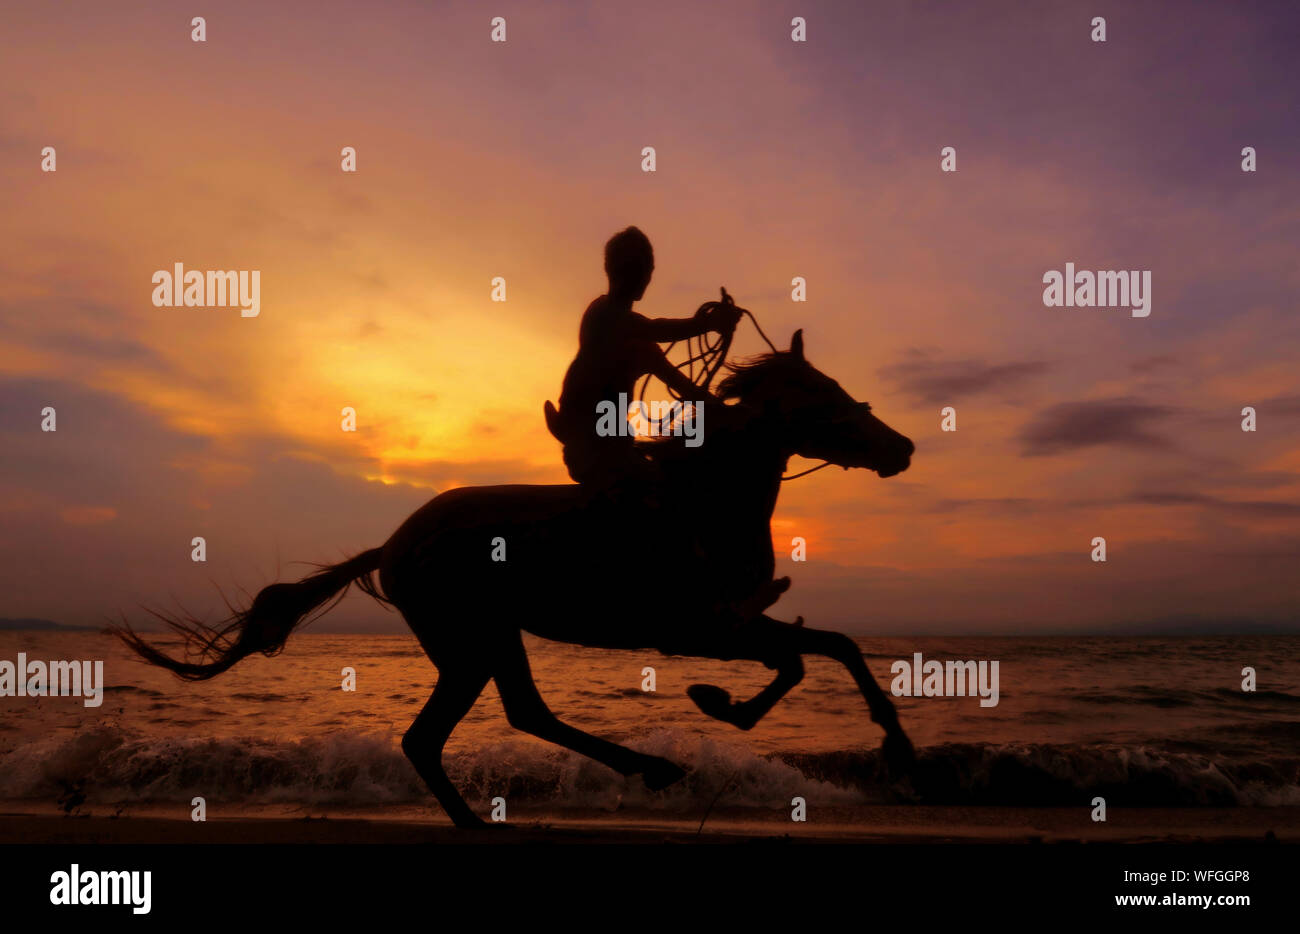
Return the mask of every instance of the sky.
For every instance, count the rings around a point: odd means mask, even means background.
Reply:
[[[653,240],[657,271],[639,309],[650,316],[687,316],[724,285],[781,346],[802,327],[808,359],[917,444],[911,469],[897,477],[827,470],[785,485],[772,525],[779,570],[795,582],[773,614],[859,634],[1259,631],[1300,629],[1300,389],[1297,385],[1300,91],[1293,60],[1300,10],[1288,3],[859,2],[212,3],[192,12],[167,3],[9,5],[0,36],[0,615],[87,625],[181,606],[203,615],[264,585],[382,543],[410,512],[442,490],[471,484],[568,481],[541,413],[574,353],[581,310],[605,288],[600,252],[609,234],[635,223]],[[152,274],[173,268],[261,270],[261,314],[247,319],[235,308],[154,307]],[[1151,312],[1044,306],[1042,275],[1066,267],[1151,271]],[[400,632],[397,615],[352,596],[317,628]],[[766,348],[745,324],[734,347],[743,356]],[[507,42],[490,42],[492,16],[506,17]],[[788,561],[793,536],[807,540],[807,562]],[[191,41],[191,15],[206,17],[206,42]],[[191,562],[192,537],[206,537],[207,562]],[[342,147],[356,148],[357,172],[340,171]],[[43,407],[56,408],[57,432],[40,431]],[[791,42],[792,17],[806,19],[807,42]],[[344,405],[357,410],[357,432],[339,428]],[[57,172],[40,171],[44,146],[56,148]],[[1243,406],[1257,409],[1257,431],[1241,431]],[[1257,172],[1241,171],[1244,146],[1257,150]],[[642,172],[642,147],[656,148],[656,172]],[[791,300],[793,277],[807,280],[807,302]],[[941,431],[943,407],[956,409],[957,431]],[[1095,536],[1107,539],[1107,561],[1090,559]],[[1106,42],[1091,41],[1096,15],[1106,16]],[[496,276],[507,280],[507,301],[490,300]],[[946,146],[955,148],[957,172],[940,171]]]

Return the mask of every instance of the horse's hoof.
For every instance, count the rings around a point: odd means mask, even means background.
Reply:
[[[882,743],[881,750],[887,770],[891,778],[898,779],[909,775],[912,771],[915,764],[915,751],[909,739],[902,730],[898,730],[887,733]]]
[[[705,684],[693,684],[687,688],[687,694],[702,712],[715,719],[731,722],[731,697],[728,691],[717,686]]]
[[[685,777],[686,773],[683,769],[666,759],[658,759],[641,773],[644,782],[651,791],[659,791],[680,780]]]
[[[449,814],[453,823],[458,829],[473,830],[479,830],[494,826],[498,826],[499,822],[495,824],[484,820],[474,813],[469,811],[453,815]]]

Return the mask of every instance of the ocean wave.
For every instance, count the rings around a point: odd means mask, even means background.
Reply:
[[[104,688],[105,692],[111,694],[119,693],[128,694],[135,694],[148,697],[160,697],[164,696],[162,692],[144,687],[132,685],[109,685]]]
[[[1128,746],[1105,744],[941,744],[917,750],[917,763],[906,783],[919,803],[1030,806],[1088,806],[1093,796],[1102,796],[1110,806],[1184,807],[1191,806],[1276,806],[1300,804],[1300,757],[1223,756],[1170,751],[1144,745]],[[878,752],[844,752],[814,755],[786,754],[781,756],[808,776],[838,784],[860,784],[879,772]]]
[[[399,748],[395,736],[344,731],[293,741],[141,737],[108,725],[59,738],[46,738],[18,747],[0,757],[0,798],[66,800],[71,796],[91,804],[187,802],[197,794],[212,802],[361,806],[432,801],[428,791]],[[758,756],[745,748],[666,730],[646,735],[632,745],[644,752],[668,757],[688,769],[688,778],[661,792],[649,792],[638,777],[626,778],[585,757],[546,744],[521,740],[481,745],[469,751],[448,752],[444,759],[449,775],[469,800],[486,801],[498,795],[522,804],[549,804],[614,810],[622,805],[673,810],[698,808],[700,802],[736,807],[788,807],[791,797],[802,794],[810,803],[836,805],[863,802],[863,792],[809,779],[789,764]]]
[[[1145,685],[1134,685],[1112,690],[1090,689],[1064,691],[1061,696],[1072,702],[1101,705],[1134,706],[1147,706],[1166,708],[1228,703],[1249,708],[1264,705],[1286,707],[1300,704],[1300,696],[1283,691],[1271,690],[1244,691],[1229,687],[1196,690],[1183,688],[1167,688]]]
[[[1271,702],[1281,705],[1300,705],[1300,696],[1283,691],[1269,690],[1259,690],[1247,692],[1234,688],[1221,687],[1214,689],[1211,696],[1217,699],[1225,699],[1245,703],[1250,703],[1254,701]]]
[[[1136,686],[1119,691],[1109,691],[1091,690],[1068,692],[1066,696],[1072,701],[1097,705],[1150,706],[1160,708],[1169,708],[1190,706],[1198,702],[1199,692],[1183,690],[1151,688],[1144,686]]]
[[[518,805],[606,809],[629,807],[687,812],[714,805],[727,808],[788,808],[795,795],[812,805],[837,806],[892,802],[947,804],[1087,807],[1098,794],[1111,806],[1193,806],[1300,805],[1300,758],[1227,758],[1135,746],[1067,744],[946,744],[919,748],[915,770],[903,784],[889,784],[877,750],[759,755],[743,746],[667,729],[650,732],[629,744],[643,752],[666,757],[687,769],[687,778],[660,792],[649,792],[638,777],[623,777],[584,757],[550,745],[523,740],[486,744],[445,755],[448,773],[467,798],[479,804],[499,795]],[[294,741],[144,737],[108,726],[23,744],[0,756],[0,798],[113,804],[175,802],[185,808],[196,794],[214,803],[331,805],[357,807],[433,802],[392,735],[344,731]]]

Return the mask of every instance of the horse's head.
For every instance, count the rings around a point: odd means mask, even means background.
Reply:
[[[812,366],[804,356],[801,330],[794,333],[790,349],[767,354],[749,363],[728,366],[731,372],[718,386],[719,396],[735,399],[779,419],[789,453],[846,467],[859,467],[874,470],[881,478],[893,476],[908,468],[914,448],[912,441],[874,416],[868,403],[855,401],[839,384]]]

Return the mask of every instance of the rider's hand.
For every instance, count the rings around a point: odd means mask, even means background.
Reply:
[[[741,309],[733,304],[718,304],[713,307],[708,315],[710,327],[718,331],[729,331],[734,329],[743,313]]]

